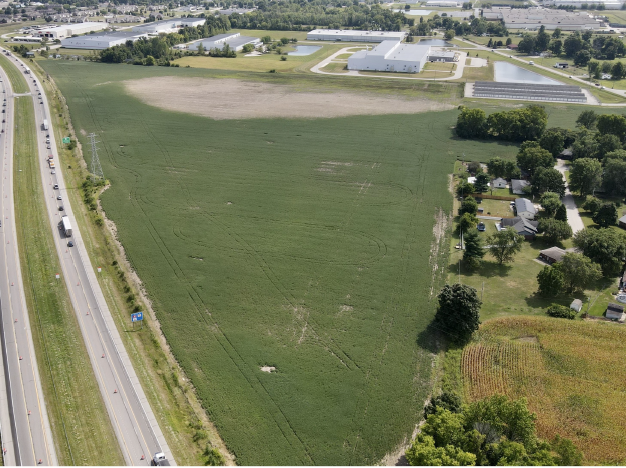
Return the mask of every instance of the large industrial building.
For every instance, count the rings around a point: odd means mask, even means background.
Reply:
[[[544,0],[542,5],[548,5],[557,7],[562,6],[570,6],[576,8],[581,8],[583,4],[588,5],[593,4],[597,5],[601,5],[607,10],[618,10],[622,8],[624,1],[602,0],[591,0],[593,1],[585,0]]]
[[[425,5],[425,7],[444,7],[457,8],[462,6],[463,5],[457,2],[458,1],[450,0],[428,0]]]
[[[201,43],[203,47],[207,52],[214,48],[223,49],[226,44],[228,44],[231,50],[238,51],[242,50],[245,44],[251,44],[255,47],[261,44],[260,39],[255,37],[241,36],[240,33],[228,33],[224,34],[221,34],[204,39],[193,43],[189,45],[189,50],[197,50]]]
[[[135,32],[131,31],[119,31],[103,34],[97,34],[66,38],[61,40],[61,46],[65,48],[80,49],[89,49],[102,50],[117,45],[121,45],[127,42],[128,40],[135,41],[142,37],[147,37],[146,33]]]
[[[503,21],[505,25],[508,29],[537,29],[544,25],[546,29],[552,30],[558,28],[562,30],[591,30],[601,28],[601,23],[584,12],[568,12],[564,10],[537,8],[528,8],[528,9],[504,7],[493,7],[495,8],[483,10],[483,19],[494,21]]]
[[[417,73],[421,71],[424,65],[428,60],[428,56],[430,52],[430,46],[423,46],[412,44],[408,44],[397,41],[388,40],[381,43],[371,50],[367,50],[358,51],[348,58],[348,69],[351,70]]]
[[[189,18],[177,18],[147,23],[133,27],[133,31],[148,34],[154,34],[176,32],[180,29],[186,26],[191,27],[201,26],[206,22],[206,18],[193,17]]]
[[[41,38],[45,38],[53,40],[56,39],[61,39],[75,35],[86,34],[95,31],[100,31],[109,27],[109,25],[105,22],[82,22],[84,23],[79,23],[56,26],[35,31],[33,35]]]
[[[406,36],[406,32],[363,31],[365,30],[342,30],[320,29],[316,29],[307,33],[307,40],[341,41],[348,42],[381,42],[391,40],[396,41],[400,41]]]

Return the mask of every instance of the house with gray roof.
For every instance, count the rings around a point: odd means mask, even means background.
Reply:
[[[624,215],[618,220],[618,224],[621,228],[626,229],[626,215]]]
[[[530,220],[534,219],[537,213],[537,210],[529,199],[523,198],[516,198],[514,204],[515,202],[515,211],[517,216],[525,218]]]
[[[528,181],[519,179],[512,179],[511,182],[511,189],[514,195],[515,194],[524,194],[523,188],[531,184]]]
[[[491,183],[492,188],[506,188],[507,184],[507,182],[505,179],[501,178],[496,178],[492,180]]]
[[[518,216],[513,218],[502,218],[500,225],[503,228],[512,228],[519,234],[524,236],[526,240],[530,240],[534,239],[538,231],[538,222],[529,220]]]
[[[540,251],[539,257],[543,260],[551,265],[554,263],[557,263],[561,261],[563,257],[567,252],[565,250],[558,247],[551,247],[551,248]]]
[[[606,318],[611,319],[615,319],[619,321],[623,321],[626,319],[626,315],[624,312],[624,307],[625,306],[613,303],[609,303],[606,310],[605,314]]]

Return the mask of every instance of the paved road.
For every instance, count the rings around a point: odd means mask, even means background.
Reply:
[[[155,452],[164,452],[171,465],[175,465],[174,460],[143,391],[127,354],[96,277],[97,273],[90,261],[67,196],[68,189],[78,189],[74,187],[66,188],[60,169],[51,172],[47,160],[49,154],[59,164],[54,132],[42,130],[44,119],[50,121],[50,113],[45,93],[36,77],[28,74],[28,82],[31,93],[35,96],[36,118],[40,167],[47,209],[61,266],[60,277],[66,282],[73,307],[77,314],[81,330],[101,393],[127,465],[149,465],[151,457]],[[60,225],[62,216],[68,216],[73,229],[70,237],[66,236]],[[24,63],[13,57],[12,62],[24,71]],[[70,240],[74,246],[69,246]]]
[[[30,327],[29,312],[26,307],[18,252],[13,193],[13,142],[15,98],[4,70],[0,68],[0,89],[3,101],[2,128],[0,139],[0,151],[3,163],[3,170],[0,179],[0,237],[4,247],[0,256],[0,306],[1,310],[0,331],[3,355],[2,366],[3,375],[2,390],[3,402],[0,412],[0,423],[2,427],[2,439],[6,465],[56,465],[57,461],[36,362]],[[33,100],[30,96],[18,98]]]
[[[562,174],[566,184],[566,191],[562,201],[566,208],[567,214],[568,222],[574,234],[584,229],[585,227],[577,207],[573,196],[569,188],[565,175],[565,171],[569,169],[569,163],[561,159],[557,159],[556,169],[559,170]]]

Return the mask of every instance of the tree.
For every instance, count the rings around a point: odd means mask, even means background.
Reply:
[[[556,193],[561,197],[565,195],[565,182],[562,174],[556,168],[550,168],[539,167],[536,170],[531,182],[533,187],[533,192],[539,194],[546,192],[551,192]]]
[[[480,172],[476,175],[476,179],[474,184],[475,186],[475,191],[479,193],[480,193],[484,192],[488,190],[489,182],[489,177],[486,173],[482,172]]]
[[[431,436],[419,434],[405,454],[409,464],[413,466],[475,466],[476,456],[470,453],[464,452],[460,449],[452,445],[447,445],[444,447],[436,447],[434,440]]]
[[[626,68],[622,62],[616,62],[611,69],[611,78],[614,80],[619,80],[623,78],[626,74]]]
[[[611,134],[605,134],[601,135],[598,135],[597,139],[598,145],[598,150],[596,156],[599,159],[603,159],[608,154],[616,151],[617,150],[622,150],[622,145],[619,138],[615,135]]]
[[[439,306],[435,318],[435,323],[448,334],[452,340],[462,343],[466,342],[478,328],[480,324],[479,314],[482,303],[478,298],[476,289],[469,286],[456,283],[453,285],[445,285],[440,292],[438,296]]]
[[[538,142],[533,141],[525,141],[520,147],[520,149],[517,155],[517,163],[520,168],[528,172],[532,176],[538,167],[551,168],[554,166],[554,158],[550,152],[540,147]]]
[[[566,306],[561,305],[557,304],[551,304],[551,306],[546,310],[546,314],[552,317],[559,318],[564,318],[572,320],[576,317],[576,311]]]
[[[489,236],[486,241],[489,246],[489,251],[494,258],[501,264],[513,261],[515,256],[522,248],[524,237],[511,228],[506,228]]]
[[[579,116],[576,121],[576,127],[583,127],[589,130],[593,130],[595,128],[598,116],[593,110],[584,110]]]
[[[588,71],[589,76],[594,78],[599,79],[601,74],[601,66],[600,62],[594,61],[589,61],[587,65]]]
[[[566,222],[567,222],[567,211],[565,205],[562,204],[557,208],[554,219],[559,221]]]
[[[467,232],[476,228],[478,220],[474,214],[468,213],[464,213],[459,219],[457,227],[457,233],[463,234]]]
[[[594,134],[583,127],[578,134],[572,146],[573,159],[590,158],[597,158],[599,149],[598,146],[598,142]]]
[[[447,31],[446,29],[444,36],[446,40],[450,40],[454,39],[455,35],[455,33],[454,29],[448,29]]]
[[[561,35],[562,32],[560,28],[556,28],[553,33],[552,36],[553,38],[558,39],[562,36]]]
[[[561,53],[563,49],[563,43],[562,41],[558,39],[553,39],[555,40],[550,41],[548,48],[555,56],[559,56]]]
[[[459,216],[461,216],[466,213],[469,213],[473,215],[476,215],[478,211],[478,204],[476,200],[472,197],[468,196],[462,202],[458,212]]]
[[[470,109],[466,107],[462,107],[461,112],[457,118],[456,133],[460,138],[484,138],[487,134],[487,118],[485,112],[481,109]]]
[[[144,64],[147,66],[152,66],[156,65],[156,61],[154,57],[150,55],[148,55],[145,60]]]
[[[558,263],[552,266],[546,266],[541,270],[537,276],[538,286],[538,293],[543,296],[553,297],[559,294],[563,289],[565,285],[565,281],[563,273],[560,268]]]
[[[463,255],[463,263],[470,268],[475,268],[479,266],[485,254],[485,249],[483,249],[482,241],[477,230],[476,229],[472,229],[464,233],[464,245],[465,249]]]
[[[564,148],[564,141],[565,141],[563,133],[560,129],[552,128],[546,130],[541,137],[539,141],[539,145],[544,149],[550,152],[554,158],[558,157]]]
[[[624,196],[626,195],[626,160],[610,159],[605,164],[605,166],[602,178],[602,185],[605,191],[611,195]]]
[[[581,196],[585,196],[591,193],[600,186],[602,173],[602,164],[597,160],[589,158],[581,158],[573,161],[570,172],[570,188],[574,191],[579,192]]]
[[[606,154],[604,158],[603,163],[605,166],[607,165],[609,160],[613,160],[626,161],[626,150],[621,149],[619,150],[612,151]]]
[[[613,226],[617,223],[618,215],[617,209],[616,205],[612,202],[608,202],[602,204],[597,211],[592,217],[593,221],[598,225],[604,228],[608,228],[609,226]]]
[[[558,466],[579,466],[583,463],[583,458],[582,454],[569,439],[562,438],[557,434],[551,445],[553,451],[557,453],[556,464]]]
[[[552,192],[545,192],[540,199],[540,203],[544,211],[544,214],[549,217],[553,217],[558,209],[562,204],[560,196],[556,193]]]
[[[574,32],[576,33],[569,35],[564,41],[563,46],[566,57],[573,57],[583,48],[584,44],[578,32]]]
[[[505,161],[499,157],[494,157],[487,162],[487,168],[490,175],[494,178],[505,178],[507,174],[507,170],[506,161]]]
[[[604,114],[599,116],[598,117],[597,124],[597,128],[600,134],[609,134],[616,135],[622,142],[626,136],[626,119],[624,116],[616,114]]]
[[[198,45],[197,50],[197,55],[201,56],[205,55],[205,48],[203,44],[203,43],[200,42]]]
[[[542,52],[547,50],[551,39],[549,34],[545,32],[545,26],[542,25],[536,37],[535,42],[535,46],[536,50]]]
[[[542,233],[544,238],[551,243],[568,239],[572,237],[572,230],[568,223],[564,221],[552,218],[544,218],[539,221],[538,230]]]
[[[574,244],[582,253],[593,261],[601,265],[604,276],[616,275],[620,272],[623,265],[622,259],[626,256],[626,233],[608,228],[601,228],[597,229],[585,228],[574,235]]]
[[[435,414],[437,408],[442,408],[454,413],[461,413],[462,409],[462,404],[460,396],[455,393],[444,391],[441,394],[432,398],[424,410],[424,418],[427,418],[430,414]]]
[[[602,271],[600,265],[594,262],[583,254],[570,252],[564,255],[559,266],[563,273],[565,286],[569,294],[577,290],[583,290],[592,283],[598,280],[602,277]]]
[[[475,190],[474,185],[466,181],[462,181],[464,182],[459,183],[456,190],[458,198],[459,197],[464,197],[473,194]]]
[[[512,44],[512,40],[509,36],[506,40],[506,46],[510,46],[508,45]]]
[[[585,200],[585,201],[582,206],[583,209],[590,212],[594,214],[598,211],[602,203],[598,198],[590,195],[588,195]]]
[[[577,66],[581,67],[585,67],[591,59],[591,55],[589,51],[585,50],[581,50],[575,54],[574,59],[574,64]]]
[[[474,174],[474,175],[480,172],[482,172],[482,167],[479,161],[471,161],[467,166],[469,174]]]
[[[536,41],[535,37],[527,33],[526,33],[520,41],[518,45],[518,51],[522,53],[531,54],[535,49],[536,45]]]

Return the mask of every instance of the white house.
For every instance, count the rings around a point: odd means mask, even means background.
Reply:
[[[506,188],[507,186],[507,182],[505,179],[501,178],[496,178],[491,181],[491,184],[492,188]]]
[[[531,201],[525,198],[516,198],[515,201],[515,208],[517,216],[525,218],[530,220],[534,219],[537,213],[536,209]]]

